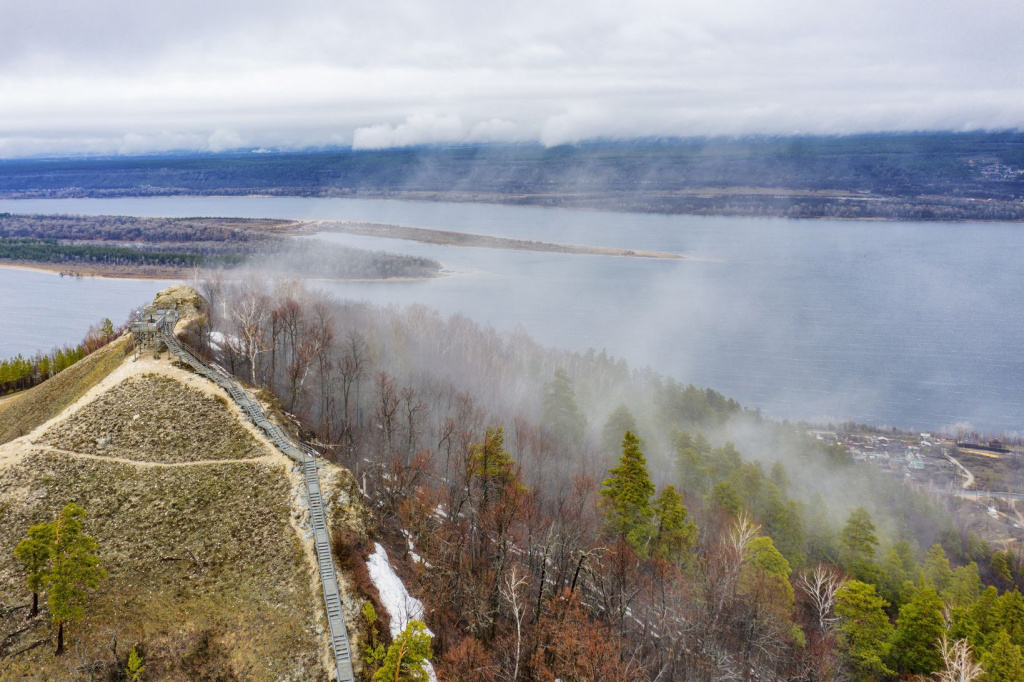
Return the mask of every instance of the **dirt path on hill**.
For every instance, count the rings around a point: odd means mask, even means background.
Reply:
[[[194,466],[212,466],[228,464],[269,463],[274,463],[276,458],[270,454],[261,457],[238,459],[201,460],[185,462],[157,462],[143,461],[126,458],[86,454],[45,445],[33,446],[33,450],[42,451],[71,456],[78,458],[132,465],[147,468],[172,468]]]

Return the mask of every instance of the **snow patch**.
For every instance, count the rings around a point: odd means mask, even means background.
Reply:
[[[421,601],[410,595],[391,565],[386,551],[380,543],[375,543],[375,551],[371,554],[367,563],[368,572],[373,583],[378,590],[382,604],[390,616],[390,629],[392,638],[396,637],[413,620],[423,621],[424,617],[423,605]],[[433,668],[429,661],[426,664],[426,670],[431,682],[436,682],[436,676]]]

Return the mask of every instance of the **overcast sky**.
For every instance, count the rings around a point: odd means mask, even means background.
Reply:
[[[728,134],[792,134],[935,129],[962,130],[1024,128],[1024,2],[1020,0],[699,0],[598,2],[594,0],[444,0],[347,2],[335,0],[0,0],[0,157],[73,153],[140,153],[184,149],[217,151],[241,147],[296,148],[331,145],[376,148],[426,143],[536,141],[551,145],[602,137]]]

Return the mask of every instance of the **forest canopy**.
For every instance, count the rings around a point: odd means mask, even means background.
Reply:
[[[290,283],[212,278],[201,285],[212,312],[189,331],[191,344],[246,381],[271,390],[308,440],[356,473],[377,515],[373,537],[405,562],[414,592],[424,601],[438,671],[443,680],[498,679],[714,680],[723,679],[881,679],[944,672],[964,661],[988,666],[990,680],[1017,665],[1024,643],[1017,621],[1021,555],[990,546],[959,522],[957,497],[921,494],[878,468],[856,464],[843,447],[817,440],[797,426],[768,420],[712,390],[688,385],[595,351],[579,353],[542,348],[523,333],[501,333],[415,305],[403,310],[334,299]]]

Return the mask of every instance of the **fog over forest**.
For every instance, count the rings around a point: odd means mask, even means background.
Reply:
[[[0,679],[130,682],[1024,682],[1024,265],[1024,14],[1020,0],[772,0],[488,1],[0,0],[0,546]]]
[[[189,330],[190,342],[232,373],[272,390],[285,414],[293,415],[310,442],[355,473],[380,519],[376,532],[421,562],[411,576],[426,604],[440,674],[458,679],[467,659],[483,656],[497,672],[522,663],[510,658],[509,624],[518,617],[501,586],[510,580],[533,605],[528,637],[545,642],[559,591],[567,590],[609,627],[608,652],[594,661],[603,679],[692,679],[721,679],[749,666],[760,678],[825,679],[844,662],[843,636],[831,626],[813,625],[815,580],[840,580],[838,571],[875,584],[892,612],[917,598],[912,581],[920,565],[929,577],[939,553],[976,595],[984,582],[1005,580],[990,562],[1001,557],[957,517],[957,498],[920,494],[889,475],[853,462],[845,448],[823,442],[792,425],[769,421],[713,390],[688,386],[597,352],[574,353],[541,347],[522,332],[500,333],[457,315],[446,319],[423,306],[383,307],[334,299],[292,280],[267,285],[265,276],[231,282],[215,275],[199,284],[212,313]],[[608,497],[632,452],[640,452],[652,484],[654,528],[626,530],[615,544]],[[762,550],[777,557],[785,569],[758,568]],[[778,575],[806,588],[779,592]],[[667,513],[680,524],[669,541]],[[559,663],[535,660],[536,671]],[[865,547],[853,538],[869,533]]]

